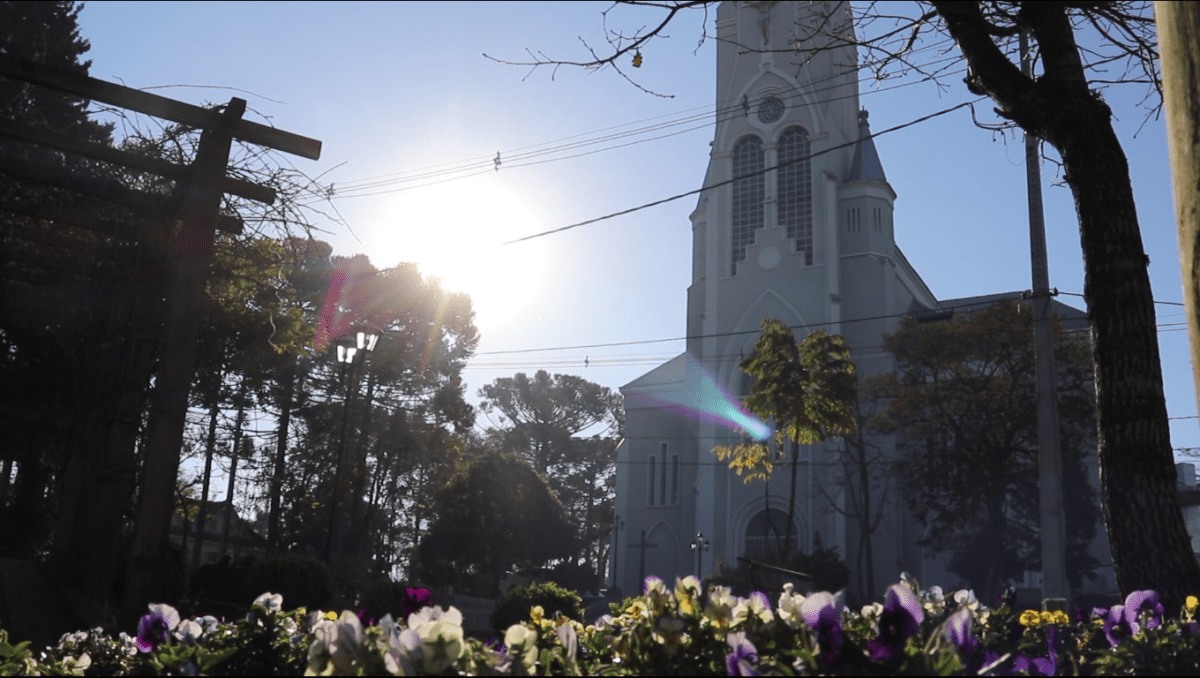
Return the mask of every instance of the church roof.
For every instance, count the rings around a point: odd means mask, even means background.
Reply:
[[[683,353],[619,388],[621,392],[634,391],[651,387],[672,384],[678,384],[684,382],[687,377],[687,370],[686,353]]]
[[[1026,299],[1026,292],[1015,291],[1011,292],[943,300],[939,302],[941,309],[954,311],[955,314],[962,314],[985,309],[1003,300],[1022,301]],[[1055,299],[1051,299],[1051,312],[1059,317],[1065,329],[1070,330],[1082,330],[1089,328],[1087,312],[1063,303]]]
[[[867,111],[864,109],[859,111],[859,140],[856,145],[850,173],[846,183],[868,181],[886,184],[888,183],[869,128]]]

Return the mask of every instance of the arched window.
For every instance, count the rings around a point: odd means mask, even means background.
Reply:
[[[799,549],[795,520],[788,520],[786,514],[782,511],[775,508],[768,511],[761,511],[752,518],[746,532],[746,555],[751,558],[758,559],[772,559],[779,556],[785,544],[785,536],[783,531],[785,523],[790,534],[792,549]]]
[[[763,173],[764,165],[764,157],[761,140],[754,136],[747,136],[738,141],[733,152],[732,217],[732,252],[731,275],[736,275],[738,262],[745,260],[747,246],[754,243],[756,231],[764,225],[765,182]]]
[[[794,241],[796,253],[804,253],[804,265],[813,265],[813,220],[810,148],[807,131],[802,127],[791,127],[784,132],[778,144],[778,156],[777,185],[779,225],[786,228],[786,237]]]

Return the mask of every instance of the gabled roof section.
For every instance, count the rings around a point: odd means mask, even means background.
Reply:
[[[1015,291],[1011,292],[944,300],[940,301],[941,308],[945,310],[953,310],[956,315],[984,309],[995,305],[1005,299],[1024,303],[1027,299],[1027,292]],[[1052,298],[1050,308],[1052,314],[1058,316],[1062,323],[1064,328],[1068,330],[1085,330],[1089,328],[1087,312],[1061,302]]]
[[[683,353],[632,381],[622,386],[619,390],[624,393],[661,385],[683,383],[687,377],[686,353]]]
[[[846,183],[864,182],[865,181],[888,184],[882,165],[874,144],[869,128],[867,111],[863,108],[859,113],[859,133],[851,168]]]

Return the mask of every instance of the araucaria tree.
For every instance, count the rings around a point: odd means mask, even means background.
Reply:
[[[831,436],[846,436],[855,432],[857,424],[854,414],[855,400],[855,368],[843,337],[818,330],[798,343],[791,329],[779,319],[765,318],[762,322],[762,331],[752,355],[741,362],[740,368],[755,380],[745,401],[746,409],[760,417],[773,420],[775,429],[775,459],[788,458],[782,447],[785,442],[791,442],[789,504],[786,516],[793,516],[795,511],[796,479],[800,444],[818,443]],[[725,461],[748,482],[758,478],[769,482],[774,463],[768,444],[764,441],[727,448],[721,445],[713,450],[718,459]],[[792,530],[785,526],[776,526],[776,534],[785,534],[781,555],[785,560],[792,550]]]
[[[1003,125],[1015,126],[1047,142],[1058,154],[1076,205],[1085,271],[1084,291],[1092,335],[1102,505],[1119,588],[1124,595],[1139,589],[1157,589],[1169,608],[1179,609],[1187,595],[1200,589],[1200,565],[1192,552],[1177,495],[1151,288],[1126,157],[1112,125],[1113,112],[1096,88],[1113,82],[1146,85],[1155,99],[1160,83],[1152,6],[1149,2],[946,1],[911,3],[871,3],[860,9],[853,30],[835,18],[843,3],[827,3],[829,18],[794,27],[796,50],[837,48],[851,43],[858,48],[861,66],[880,78],[935,79],[950,68],[946,63],[922,63],[917,47],[955,49],[966,63],[965,89],[992,101]],[[635,3],[665,13],[655,25],[629,33],[609,29],[610,50],[579,62],[538,59],[530,65],[622,66],[627,58],[641,68],[648,43],[660,37],[681,11],[711,3],[683,2]],[[1021,72],[1018,42],[1022,33],[1029,37],[1034,61],[1030,76]]]
[[[501,379],[480,388],[481,408],[485,413],[498,415],[497,436],[505,451],[524,458],[536,472],[543,475],[580,530],[578,558],[595,574],[597,587],[604,574],[614,517],[616,436],[624,416],[621,398],[609,389],[574,375],[551,375],[540,369],[532,378],[523,373]],[[583,432],[602,428],[590,438],[579,437]]]
[[[929,529],[923,544],[938,553],[952,553],[949,567],[990,601],[1003,583],[1039,566],[1037,395],[1032,316],[1028,308],[1007,302],[946,322],[921,324],[910,318],[885,339],[884,348],[896,356],[897,372],[875,378],[873,386],[891,403],[876,425],[899,436],[899,477],[909,509]],[[1065,332],[1060,324],[1055,327],[1056,381],[1066,509],[1068,577],[1073,588],[1099,564],[1088,552],[1098,521],[1094,492],[1087,479],[1085,461],[1094,451],[1094,400],[1087,338]]]

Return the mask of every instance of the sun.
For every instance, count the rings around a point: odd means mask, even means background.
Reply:
[[[504,243],[542,230],[538,219],[522,200],[489,177],[477,176],[403,192],[382,205],[363,235],[367,256],[380,268],[393,266],[401,262],[417,262],[423,275],[439,277],[444,290],[467,293],[471,297],[476,316],[476,326],[482,329],[504,326],[537,293],[544,268],[545,246],[539,239],[505,246]]]

